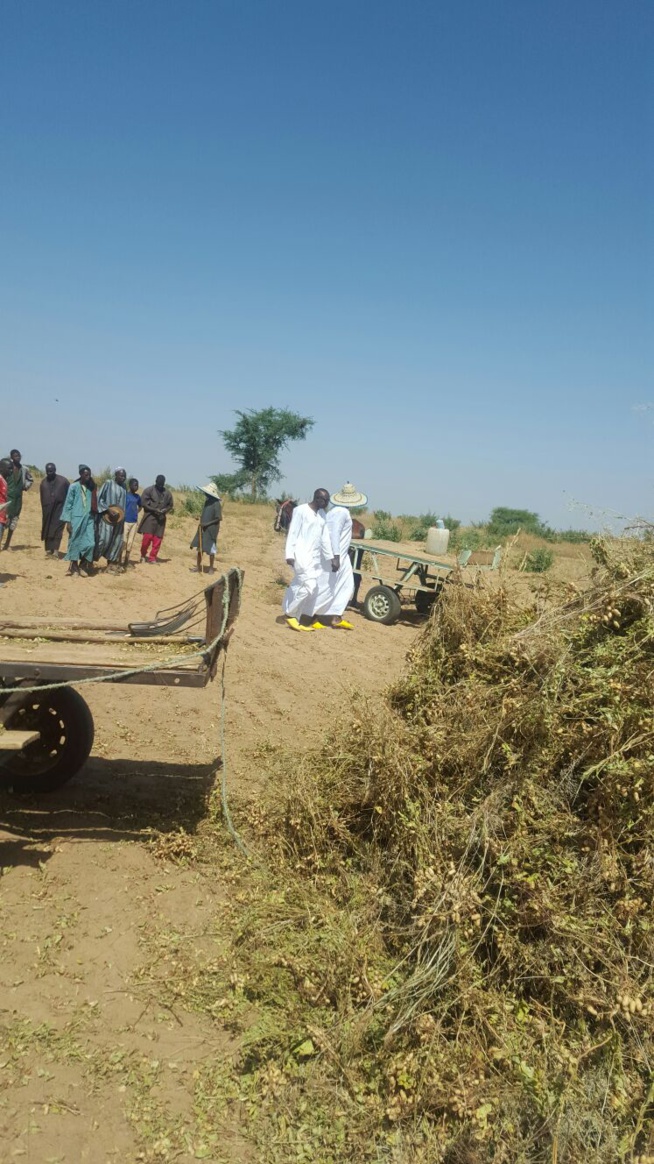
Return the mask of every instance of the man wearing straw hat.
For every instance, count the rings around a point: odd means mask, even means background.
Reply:
[[[335,629],[354,629],[352,624],[342,617],[354,593],[355,585],[352,564],[349,554],[353,524],[350,510],[367,504],[367,496],[357,491],[351,482],[346,482],[341,491],[331,495],[332,505],[326,516],[326,522],[334,554],[338,556],[340,564],[336,573],[324,571],[321,576],[313,610],[316,621],[313,625],[315,629],[328,625]]]
[[[208,573],[213,574],[215,557],[217,550],[217,542],[222,516],[222,510],[221,499],[215,483],[211,482],[200,489],[204,496],[204,506],[199,520],[198,529],[191,543],[191,548],[197,549],[197,566],[191,569],[202,574],[203,566],[203,554],[207,554],[209,558],[209,564]]]

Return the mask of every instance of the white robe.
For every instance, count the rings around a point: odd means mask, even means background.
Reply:
[[[332,556],[332,548],[323,510],[315,512],[309,504],[302,504],[294,510],[286,541],[285,558],[294,560],[294,577],[284,596],[283,608],[286,615],[298,618],[302,615],[312,614],[321,575],[326,572]]]
[[[354,580],[352,567],[348,552],[352,536],[352,520],[349,510],[342,506],[335,506],[326,514],[326,522],[334,555],[340,555],[340,567],[336,573],[323,571],[319,580],[319,586],[313,610],[313,615],[342,615],[352,597],[354,590]]]

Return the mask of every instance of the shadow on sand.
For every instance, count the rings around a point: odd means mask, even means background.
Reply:
[[[58,791],[38,796],[21,796],[0,791],[0,830],[16,835],[0,839],[0,868],[18,864],[38,864],[50,855],[50,850],[39,850],[38,843],[48,843],[57,838],[106,841],[144,840],[152,833],[169,833],[182,830],[193,834],[207,813],[209,799],[221,761],[217,759],[210,764],[167,764],[156,762],[104,759],[93,756],[75,779]]]

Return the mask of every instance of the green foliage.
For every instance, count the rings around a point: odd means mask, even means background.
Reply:
[[[452,517],[449,513],[443,519],[444,524],[446,529],[450,530],[450,532],[454,532],[460,528],[461,524],[460,520]]]
[[[488,534],[486,526],[481,525],[454,529],[451,533],[449,544],[449,549],[454,552],[465,550],[473,550],[484,549],[496,544],[497,538],[491,539]]]
[[[549,570],[553,564],[554,560],[554,555],[552,551],[544,547],[540,547],[529,552],[525,557],[522,569],[527,572],[536,573],[543,573]]]
[[[556,540],[576,544],[589,543],[592,539],[593,535],[589,531],[583,530],[567,529],[569,530],[556,531]]]
[[[550,528],[541,522],[538,514],[528,510],[503,507],[497,507],[492,510],[487,527],[488,534],[493,538],[501,539],[509,537],[521,531],[551,540],[555,536]]]
[[[242,469],[232,474],[219,474],[211,476],[210,479],[216,486],[221,496],[233,499],[250,484],[250,479],[248,473]]]
[[[188,493],[183,499],[182,506],[183,512],[191,516],[198,518],[200,515],[204,506],[205,496],[200,491],[196,490]]]
[[[417,518],[408,518],[407,520],[413,522],[409,536],[411,540],[422,541],[426,539],[429,528],[435,526],[440,517],[432,512],[427,513],[422,514]],[[461,522],[450,515],[445,516],[447,517],[442,518],[445,528],[453,532],[460,528]]]
[[[393,521],[390,512],[379,510],[374,513],[373,518],[372,533],[374,538],[394,542],[399,542],[402,538],[401,528]]]
[[[428,529],[436,524],[438,517],[434,514],[430,512],[418,516],[409,534],[410,540],[423,541],[427,538]]]
[[[228,452],[241,467],[244,481],[249,487],[252,498],[256,499],[266,492],[269,485],[281,477],[280,454],[292,441],[305,439],[315,421],[288,410],[269,407],[262,410],[236,411],[237,422],[233,430],[221,430],[220,434]],[[246,485],[238,485],[239,490]],[[231,476],[239,477],[238,473]]]

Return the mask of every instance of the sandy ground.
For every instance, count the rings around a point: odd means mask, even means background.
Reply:
[[[222,891],[201,872],[155,858],[150,836],[195,830],[205,815],[219,755],[219,684],[200,691],[100,685],[84,689],[97,725],[91,762],[67,787],[46,798],[20,800],[4,794],[0,800],[0,1134],[2,1160],[94,1162],[163,1159],[255,1160],[237,1127],[225,1125],[221,1148],[203,1143],[192,1113],[198,1064],[236,1053],[229,1034],[214,1021],[154,1006],[138,986],[144,967],[171,934],[183,943],[206,943],[208,922]],[[227,662],[227,756],[230,787],[255,790],[261,778],[257,759],[269,746],[294,741],[303,748],[319,737],[326,723],[361,693],[381,690],[398,672],[421,621],[411,611],[393,628],[375,625],[354,614],[355,630],[293,634],[279,617],[284,578],[283,539],[272,531],[272,510],[227,505],[219,551],[219,564],[243,567],[246,578],[242,609]],[[195,593],[201,587],[189,548],[193,520],[176,515],[169,523],[159,567],[136,566],[123,576],[67,579],[65,563],[43,559],[37,487],[27,497],[12,551],[0,553],[0,609],[4,614],[129,620],[146,617]],[[184,1149],[159,1142],[161,1126],[177,1127]]]

